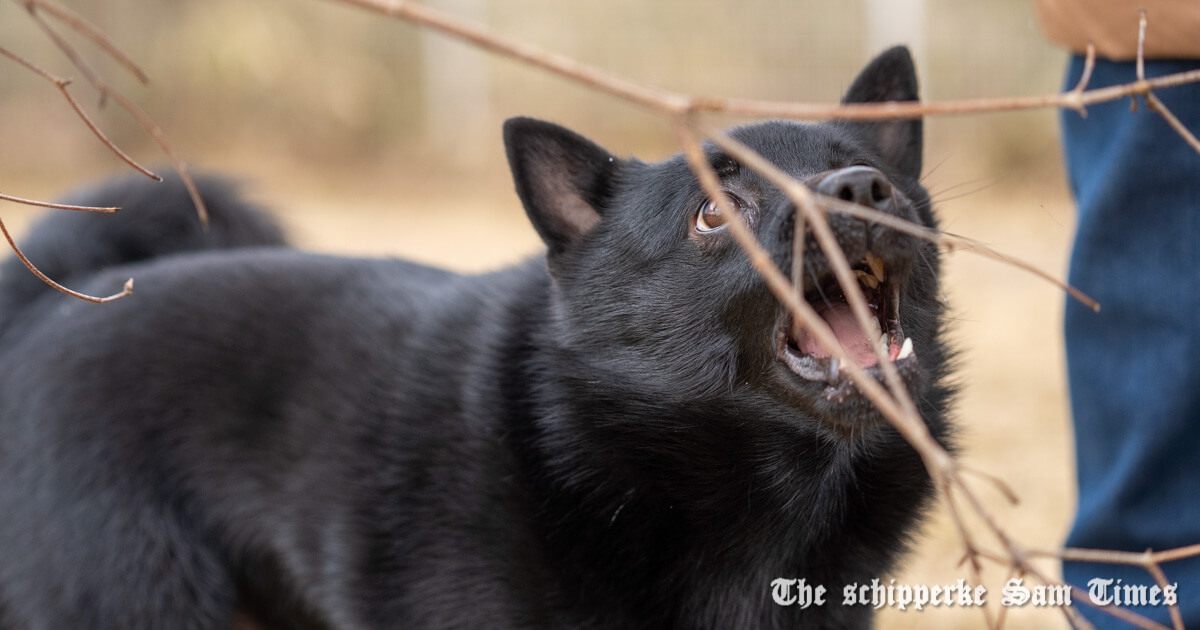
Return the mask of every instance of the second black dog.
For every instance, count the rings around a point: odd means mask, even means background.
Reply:
[[[201,181],[214,221],[210,233],[200,232],[181,184],[118,182],[76,200],[125,207],[117,217],[54,214],[31,234],[27,250],[52,276],[97,294],[136,277],[133,296],[101,307],[53,293],[11,260],[0,278],[0,626],[16,629],[229,629],[236,619],[278,628],[840,628],[869,626],[871,607],[843,605],[844,585],[868,582],[892,566],[932,489],[919,457],[851,386],[821,343],[794,329],[679,156],[654,165],[618,158],[578,135],[549,123],[519,118],[506,123],[505,139],[519,197],[548,248],[547,256],[494,274],[465,276],[400,261],[339,259],[288,250],[276,228],[219,181]],[[927,196],[920,186],[921,121],[811,124],[771,122],[735,129],[732,135],[818,190],[933,227]],[[936,247],[836,213],[830,219],[845,252],[857,267],[890,351],[934,435],[944,438],[947,397]],[[711,146],[707,158],[780,268],[790,270],[794,209],[776,188]],[[854,324],[825,259],[811,243],[805,261],[805,295],[860,364],[877,369],[869,337]],[[907,51],[895,48],[868,65],[845,95],[848,102],[916,99],[916,78]],[[778,577],[825,587],[823,605],[780,605],[771,587]]]

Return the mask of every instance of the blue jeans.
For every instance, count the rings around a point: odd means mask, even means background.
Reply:
[[[1066,354],[1076,442],[1079,507],[1067,546],[1135,551],[1166,549],[1200,542],[1200,156],[1142,102],[1133,114],[1126,99],[1089,108],[1087,118],[1064,110],[1061,121],[1066,162],[1078,209],[1078,227],[1070,264],[1070,282],[1103,304],[1099,314],[1069,299],[1065,314]],[[1187,628],[1200,628],[1200,558],[1163,564],[1169,582],[1178,582],[1178,596]],[[1142,569],[1112,565],[1064,563],[1065,579],[1085,589],[1092,578],[1120,579],[1122,585],[1154,585],[1154,580]],[[1200,133],[1200,84],[1156,92],[1193,133]],[[1091,88],[1135,81],[1134,64],[1097,60]],[[1146,62],[1147,77],[1200,68],[1200,60]],[[1076,607],[1101,629],[1132,627],[1078,603]],[[1131,607],[1135,611],[1170,626],[1166,607]],[[1065,85],[1073,87],[1081,74],[1082,57],[1073,58]]]

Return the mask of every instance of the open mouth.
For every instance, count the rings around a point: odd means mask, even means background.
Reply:
[[[814,288],[805,293],[806,300],[831,329],[851,359],[877,379],[883,379],[875,347],[877,343],[884,349],[886,359],[895,364],[907,381],[916,367],[916,356],[911,338],[905,337],[899,319],[901,299],[899,282],[889,278],[884,261],[869,253],[864,259],[852,267],[868,305],[878,324],[877,331],[864,331],[859,325],[841,287],[832,275],[825,278]],[[802,379],[828,385],[822,394],[829,400],[841,402],[857,391],[843,364],[808,331],[796,328],[790,315],[786,314],[780,318],[780,324],[776,334],[780,358],[789,369]]]

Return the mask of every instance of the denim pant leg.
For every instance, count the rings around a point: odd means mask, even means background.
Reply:
[[[1078,227],[1070,264],[1070,282],[1103,304],[1098,314],[1070,300],[1065,315],[1066,352],[1076,443],[1079,507],[1067,546],[1138,551],[1200,543],[1200,156],[1142,102],[1134,114],[1127,99],[1088,108],[1086,119],[1069,110],[1062,113],[1063,141],[1070,179],[1078,207]],[[1188,628],[1200,628],[1200,558],[1163,565],[1169,581],[1178,583],[1178,595]],[[1155,584],[1145,570],[1109,565],[1065,563],[1065,579],[1086,589],[1093,578],[1113,579],[1113,585]],[[1158,91],[1158,95],[1193,133],[1200,133],[1200,84]],[[1098,60],[1090,87],[1135,81],[1134,64]],[[1151,61],[1146,64],[1147,77],[1200,68],[1200,61]],[[1077,608],[1101,628],[1131,627],[1077,603]],[[1169,626],[1166,608],[1133,608]],[[1083,68],[1082,58],[1075,57],[1066,82],[1073,87]]]

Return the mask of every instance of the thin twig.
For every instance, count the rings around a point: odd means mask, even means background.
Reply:
[[[161,129],[148,114],[121,93],[110,86],[86,62],[73,46],[58,33],[51,24],[41,17],[39,9],[46,6],[43,0],[16,0],[24,5],[33,19],[94,88],[101,94],[102,99],[112,99],[136,120],[141,127],[151,136],[165,154],[183,181],[203,227],[207,229],[209,222],[208,212],[185,162],[177,155]],[[143,168],[137,169],[160,182],[160,177]],[[82,111],[74,101],[70,99],[78,112]]]
[[[1193,557],[1200,556],[1200,543],[1166,550],[1142,552],[1132,552],[1113,550],[1074,548],[1066,548],[1058,550],[1030,550],[1030,554],[1036,556],[1057,558],[1068,561],[1146,566],[1148,563],[1161,564]]]
[[[820,202],[831,210],[883,225],[895,230],[937,243],[951,250],[963,250],[995,260],[1030,273],[1060,289],[1085,306],[1096,312],[1101,311],[1101,305],[1085,293],[1032,264],[998,251],[975,239],[954,233],[934,230],[894,216],[828,196],[819,196]]]
[[[1154,93],[1151,89],[1147,88],[1143,95],[1149,109],[1159,114],[1172,128],[1177,134],[1187,142],[1192,149],[1200,153],[1200,141],[1169,109]],[[1138,40],[1136,63],[1136,76],[1139,82],[1146,83],[1144,61],[1144,52],[1145,36],[1147,25],[1147,16],[1145,8],[1139,8],[1139,17]]]
[[[149,83],[149,77],[136,63],[125,54],[100,30],[84,18],[67,8],[47,0],[17,0],[23,3],[28,9],[31,5],[50,14],[70,27],[75,31],[88,39],[101,48],[118,63],[124,67],[139,81],[144,84]]]
[[[1167,107],[1154,93],[1148,91],[1144,96],[1149,108],[1162,116],[1165,120],[1189,145],[1194,150],[1200,153],[1200,141]]]
[[[960,462],[959,469],[966,473],[972,474],[989,482],[1001,492],[1011,505],[1019,505],[1020,499],[1010,486],[999,477],[987,472]]]
[[[797,294],[803,295],[805,246],[806,240],[806,221],[803,213],[798,208],[794,214],[792,263],[791,275],[793,283],[793,287]],[[800,327],[798,322],[794,322],[792,334],[798,337]]]
[[[183,182],[192,202],[202,226],[206,231],[209,225],[209,216],[206,205],[203,200],[185,162],[174,150],[162,130],[147,113],[119,92],[112,90],[107,90],[108,95],[137,120],[144,130],[148,132],[166,155]]]
[[[481,25],[467,21],[418,3],[405,0],[332,0],[337,3],[354,6],[389,17],[420,25],[485,50],[576,81],[621,98],[655,110],[678,114],[690,109],[690,97],[680,94],[644,85],[613,74],[563,55],[551,52],[536,46],[504,36]]]
[[[981,554],[969,532],[955,502],[948,478],[942,477],[937,484],[938,491],[941,496],[943,504],[947,506],[954,527],[964,548],[964,554],[957,565],[960,566],[964,563],[969,564],[970,578],[974,584],[982,584],[982,566],[979,560]],[[986,607],[980,607],[989,630],[999,630],[999,625],[988,613]]]
[[[335,3],[354,6],[383,15],[427,27],[485,50],[520,61],[592,88],[671,116],[689,112],[706,112],[758,117],[777,117],[812,120],[848,119],[865,120],[916,118],[929,115],[962,114],[1046,108],[1062,108],[1080,111],[1088,105],[1111,101],[1150,90],[1200,82],[1200,69],[1166,75],[1143,81],[1080,92],[1073,91],[1046,95],[1005,98],[964,99],[944,101],[865,103],[835,105],[732,98],[697,97],[640,84],[561,55],[509,38],[482,26],[408,0],[328,0]]]
[[[0,54],[16,62],[32,72],[53,84],[60,92],[77,115],[94,135],[112,152],[128,165],[139,172],[148,177],[161,181],[160,177],[139,163],[123,151],[104,134],[69,91],[71,80],[56,76],[41,68],[24,58],[0,46]]]
[[[30,16],[55,45],[68,59],[73,66],[82,73],[86,81],[95,87],[101,93],[102,99],[107,97],[105,90],[99,88],[104,83],[95,69],[43,18],[39,12],[40,5],[32,0],[16,0],[23,5]]]
[[[1068,93],[1074,102],[1069,108],[1073,109],[1083,118],[1087,118],[1087,112],[1083,96],[1094,72],[1095,62],[1095,47],[1093,43],[1089,41],[1086,48],[1086,54],[1084,63],[1084,67],[1077,85]]]
[[[57,203],[34,200],[8,195],[0,193],[0,200],[8,201],[21,204],[32,206],[75,211],[106,213],[114,213],[120,210],[118,207],[85,206]]]
[[[105,303],[131,295],[133,288],[133,278],[127,280],[121,292],[105,297],[97,297],[72,290],[58,283],[41,272],[24,254],[10,234],[2,220],[0,220],[0,229],[12,249],[18,258],[27,269],[46,284],[61,292],[79,299],[95,303]]]
[[[1164,592],[1168,589],[1169,585],[1165,574],[1159,565],[1155,563],[1151,563],[1145,568],[1151,575],[1155,579],[1156,583]],[[1168,612],[1171,618],[1174,630],[1184,630],[1184,623],[1182,617],[1177,601],[1168,606]]]
[[[1055,550],[1029,550],[1030,557],[1048,557],[1067,561],[1127,565],[1141,567],[1153,577],[1161,588],[1167,586],[1166,577],[1161,567],[1162,564],[1182,559],[1200,556],[1200,543],[1182,547],[1159,551],[1147,550],[1143,552],[1132,552],[1113,550],[1070,548]],[[1173,625],[1177,630],[1183,628],[1182,617],[1177,603],[1169,606]]]
[[[1145,8],[1139,8],[1138,36],[1136,60],[1136,76],[1139,81],[1145,81],[1144,47],[1147,22],[1147,14]]]

